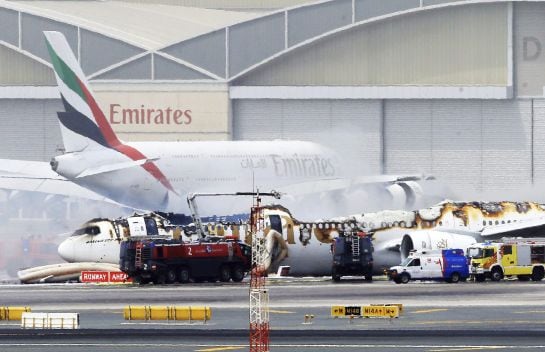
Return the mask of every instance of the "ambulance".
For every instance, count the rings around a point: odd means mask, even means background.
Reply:
[[[412,251],[409,255],[400,265],[392,267],[386,271],[387,276],[396,283],[407,283],[411,280],[443,280],[450,283],[456,283],[460,281],[465,281],[469,276],[469,269],[467,259],[462,249],[443,249],[438,250]]]

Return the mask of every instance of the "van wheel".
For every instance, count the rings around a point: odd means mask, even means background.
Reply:
[[[532,281],[541,281],[544,277],[544,271],[542,267],[534,267],[531,277]]]
[[[190,272],[188,268],[186,267],[182,267],[179,272],[179,278],[181,283],[188,283],[190,280]]]
[[[401,273],[400,278],[400,282],[404,284],[407,284],[410,280],[410,275],[408,273],[404,272],[405,273]]]
[[[175,283],[177,281],[177,277],[176,273],[173,269],[169,269],[166,275],[167,283]]]
[[[460,281],[460,277],[459,273],[455,272],[453,272],[450,278],[450,282],[453,283],[458,283]]]
[[[231,271],[229,267],[230,266],[224,265],[220,268],[219,280],[222,282],[228,282],[231,278]]]
[[[496,267],[497,268],[492,269],[491,274],[491,280],[494,281],[499,281],[504,278],[502,277],[504,276],[502,271],[500,268]]]
[[[478,274],[476,275],[475,276],[475,281],[478,282],[484,282],[486,278],[484,274]]]
[[[397,284],[401,284],[401,279],[398,277],[394,278],[393,281]]]
[[[245,275],[243,267],[240,265],[235,265],[232,270],[231,275],[233,281],[236,282],[241,282],[243,279]]]

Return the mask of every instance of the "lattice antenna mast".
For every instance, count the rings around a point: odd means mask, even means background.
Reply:
[[[265,233],[266,227],[262,205],[258,189],[257,194],[251,213],[252,260],[249,299],[250,309],[249,319],[250,329],[250,339],[249,344],[250,348],[250,352],[269,352],[269,298],[266,283],[267,270],[265,267],[265,260],[268,254],[265,243]]]

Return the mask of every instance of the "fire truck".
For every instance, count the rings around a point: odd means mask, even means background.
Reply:
[[[339,235],[334,241],[332,245],[333,262],[332,271],[332,279],[336,282],[340,281],[343,275],[358,275],[365,276],[366,281],[372,281],[373,265],[373,247],[371,241],[371,237],[362,232],[352,231],[347,231]]]
[[[236,282],[241,282],[250,269],[251,257],[251,247],[239,241],[232,239],[223,239],[216,241],[205,240],[189,242],[173,238],[142,238],[140,239],[130,239],[121,243],[120,256],[120,269],[124,272],[136,283],[143,284],[151,282],[158,284],[162,284],[179,282],[186,283],[191,281],[200,282],[206,280],[212,282],[219,280],[225,282],[232,280]]]
[[[476,244],[468,248],[467,253],[470,260],[470,272],[475,281],[484,281],[487,277],[493,281],[499,281],[505,276],[511,276],[516,275],[520,281],[539,281],[543,279],[545,275],[545,239],[507,239],[500,243],[496,243],[488,242]]]

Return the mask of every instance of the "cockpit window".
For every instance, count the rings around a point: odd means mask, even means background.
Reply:
[[[100,228],[97,226],[90,226],[82,228],[81,228],[75,231],[74,232],[71,236],[78,236],[86,234],[91,235],[98,235],[100,232]]]

